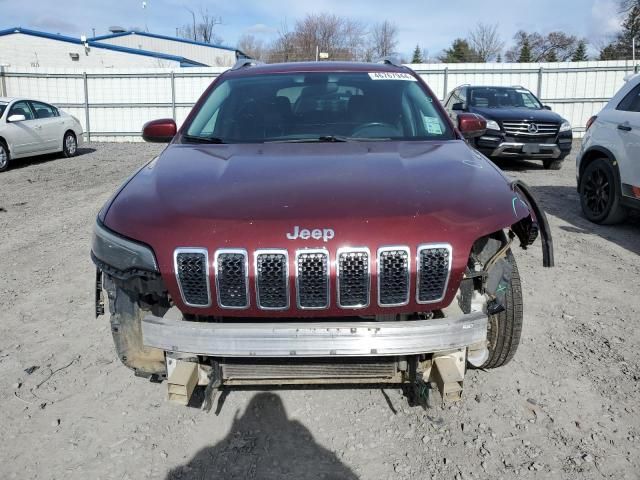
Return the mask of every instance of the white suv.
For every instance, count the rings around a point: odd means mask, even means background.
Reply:
[[[581,149],[577,157],[577,179],[582,208],[586,217],[593,222],[603,224],[613,224],[624,220],[629,208],[640,208],[640,73],[628,78],[626,83],[609,102],[598,115],[590,118],[587,124],[587,130],[582,142]]]

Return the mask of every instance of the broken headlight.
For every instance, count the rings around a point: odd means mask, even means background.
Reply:
[[[153,251],[147,246],[120,236],[109,230],[98,220],[95,225],[92,243],[92,254],[100,261],[113,268],[123,272],[130,270],[142,270],[154,272],[158,272],[158,266]]]

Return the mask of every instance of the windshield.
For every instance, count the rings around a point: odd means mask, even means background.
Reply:
[[[520,88],[490,87],[483,87],[479,88],[471,88],[469,94],[470,106],[484,108],[518,108],[541,109],[542,105],[532,93],[525,89]]]
[[[428,95],[415,78],[408,73],[360,72],[339,72],[333,73],[315,72],[308,73],[258,75],[224,79],[211,93],[186,130],[185,141],[212,141],[216,143],[258,143],[284,141],[415,140],[453,139],[453,132],[436,107],[437,100]]]
[[[0,103],[0,117],[2,116],[8,104],[9,103],[1,102]]]

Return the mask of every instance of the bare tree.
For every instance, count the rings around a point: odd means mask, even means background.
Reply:
[[[238,49],[251,57],[257,60],[264,60],[266,55],[266,51],[263,40],[257,39],[254,35],[248,34],[244,34],[238,39],[237,46]]]
[[[544,36],[537,32],[529,33],[521,30],[514,35],[515,45],[506,52],[506,59],[510,62],[516,62],[520,59],[523,48],[530,50],[530,55],[526,56],[532,62],[559,61],[568,61],[573,57],[580,41],[576,36],[566,34],[558,31],[550,33]]]
[[[382,57],[391,56],[397,53],[396,50],[398,43],[398,29],[397,25],[387,20],[384,21],[373,26],[371,33],[371,37],[373,54],[378,57]]]
[[[219,35],[215,34],[215,27],[222,24],[222,18],[209,13],[208,9],[201,9],[197,19],[195,12],[187,7],[185,7],[191,15],[193,21],[189,24],[186,24],[179,28],[177,33],[180,37],[195,41],[206,43],[222,43],[222,39]]]
[[[319,14],[310,14],[296,22],[294,30],[289,32],[285,21],[280,30],[278,37],[271,46],[269,54],[269,61],[291,61],[314,60],[317,52],[326,52],[332,60],[354,60],[364,56],[364,44],[365,28],[360,22],[347,18],[340,17],[334,14],[321,13]]]
[[[501,53],[504,47],[504,42],[502,41],[498,32],[498,24],[491,25],[482,23],[478,23],[473,30],[469,31],[468,40],[470,46],[477,54],[479,61],[484,62],[494,61]]]

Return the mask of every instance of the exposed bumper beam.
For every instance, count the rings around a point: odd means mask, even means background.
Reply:
[[[142,321],[143,341],[146,346],[172,351],[219,357],[299,357],[378,356],[410,355],[442,351],[465,347],[486,340],[488,317],[480,311],[468,314],[440,319],[400,322],[354,322],[232,323],[206,323],[170,320],[149,315]]]

